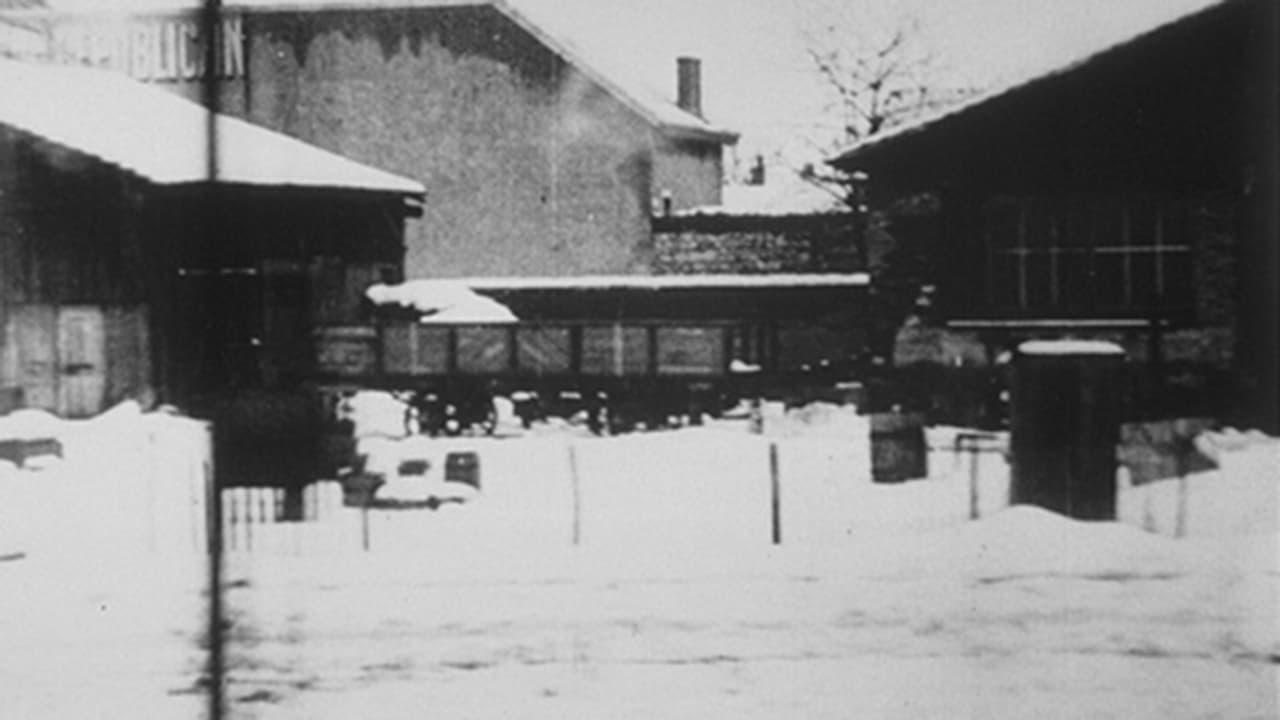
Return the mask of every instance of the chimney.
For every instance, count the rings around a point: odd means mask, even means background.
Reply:
[[[699,58],[689,57],[678,57],[677,62],[678,67],[677,90],[677,105],[682,109],[698,117],[702,118],[701,87],[701,64]]]

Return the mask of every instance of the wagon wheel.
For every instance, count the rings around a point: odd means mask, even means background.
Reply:
[[[498,422],[497,411],[495,403],[491,401],[487,404],[484,415],[479,424],[485,435],[493,435],[496,429]]]
[[[615,430],[614,424],[616,420],[615,414],[611,411],[607,402],[599,400],[588,405],[586,418],[588,429],[595,435],[613,434]]]
[[[441,432],[447,436],[452,437],[456,437],[461,435],[465,429],[463,419],[456,414],[451,416],[442,412],[438,418],[433,418],[433,424],[438,426],[437,432],[432,432],[433,436]]]
[[[421,419],[420,411],[411,403],[407,403],[405,408],[403,422],[406,435],[411,436],[415,436],[422,433],[424,429]]]

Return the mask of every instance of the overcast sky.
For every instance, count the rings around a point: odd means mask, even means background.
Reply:
[[[804,26],[813,24],[827,0],[509,0],[515,6],[572,41],[590,57],[606,59],[614,71],[628,73],[667,96],[674,97],[675,57],[687,53],[703,58],[704,106],[709,119],[743,133],[738,153],[744,157],[786,147],[792,156],[813,146],[802,138],[831,132],[831,124],[822,117],[827,101],[805,48]],[[907,14],[919,19],[924,40],[935,53],[937,67],[946,71],[955,84],[989,89],[1062,64],[1216,0],[843,0],[844,6],[865,6],[869,20]]]
[[[824,8],[843,7],[845,17],[881,24],[906,15],[919,20],[921,40],[935,55],[935,66],[951,85],[988,90],[1051,69],[1216,0],[506,0],[535,21],[571,43],[609,75],[624,77],[626,86],[647,86],[658,96],[674,99],[676,57],[685,53],[703,59],[703,98],[707,119],[743,134],[736,154],[747,162],[757,153],[785,152],[793,164],[824,159],[815,146],[817,138],[833,136],[837,127],[829,113],[830,100],[806,51],[806,29],[832,16]],[[51,5],[67,7],[137,5],[143,0],[51,0]],[[146,0],[169,6],[181,0]],[[368,0],[385,6],[388,0]]]

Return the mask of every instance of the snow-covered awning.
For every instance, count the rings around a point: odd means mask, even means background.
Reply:
[[[0,60],[0,123],[120,167],[158,185],[184,185],[210,182],[208,156],[209,111],[199,104],[116,73],[87,68],[40,65]],[[273,131],[224,115],[216,115],[213,125],[216,139],[217,183],[278,187],[317,188],[370,191],[415,196],[425,194],[425,188],[418,182],[370,167]]]
[[[513,323],[517,321],[516,316],[502,303],[476,293],[463,282],[451,280],[437,280],[423,279],[394,285],[376,284],[367,289],[366,296],[377,305],[396,305],[412,309],[422,314],[421,323]]]

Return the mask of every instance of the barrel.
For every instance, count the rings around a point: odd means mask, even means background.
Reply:
[[[924,432],[924,417],[922,413],[908,412],[875,413],[870,416],[872,468],[873,481],[877,483],[895,483],[927,476],[927,451]]]
[[[1116,513],[1116,459],[1123,408],[1123,350],[1114,344],[1094,341],[1061,340],[1024,342],[1015,356],[1011,400],[1011,502],[1036,505],[1073,518],[1088,520],[1114,520]]]

